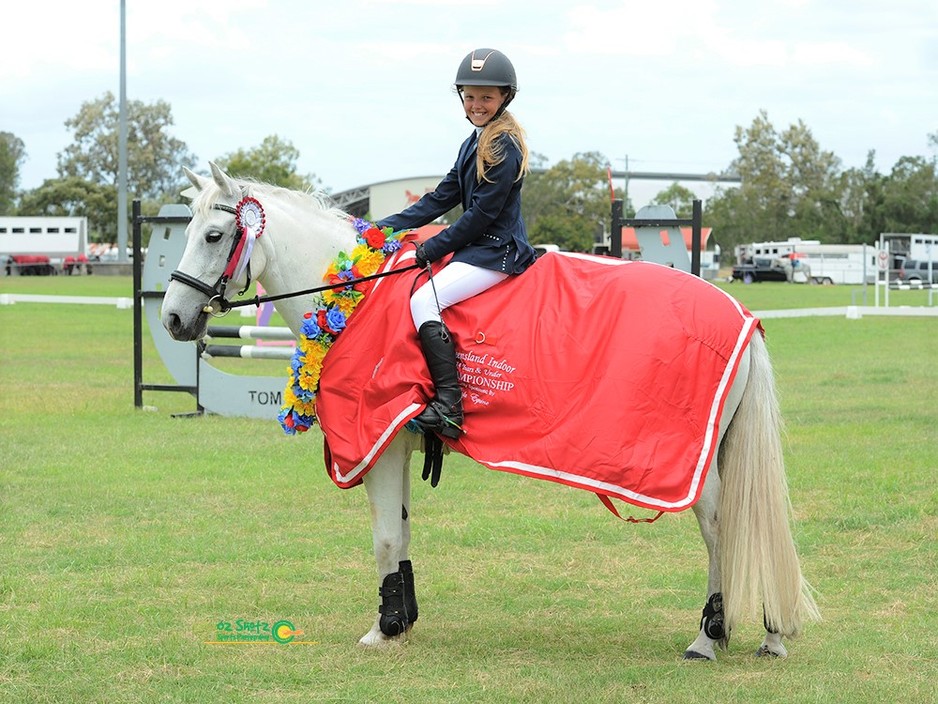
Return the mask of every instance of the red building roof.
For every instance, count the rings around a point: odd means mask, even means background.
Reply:
[[[635,228],[629,227],[622,227],[622,249],[636,251],[640,250],[636,237]],[[679,228],[684,238],[686,247],[690,252],[692,245],[692,228],[688,226]],[[706,245],[711,234],[713,228],[705,227],[701,229],[701,250],[706,249]],[[667,229],[662,228],[662,238],[667,245]]]

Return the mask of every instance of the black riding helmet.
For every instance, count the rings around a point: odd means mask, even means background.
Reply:
[[[509,59],[500,51],[488,48],[480,48],[473,51],[462,60],[456,75],[455,85],[461,100],[464,86],[490,86],[503,87],[508,89],[505,101],[493,119],[500,117],[503,112],[516,95],[518,88],[515,70]]]

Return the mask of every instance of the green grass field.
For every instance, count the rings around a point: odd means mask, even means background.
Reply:
[[[371,625],[377,600],[367,501],[363,489],[339,490],[325,476],[319,432],[289,438],[274,421],[171,417],[195,404],[182,395],[149,392],[145,401],[156,413],[132,408],[132,312],[109,306],[17,304],[0,311],[0,702],[787,702],[932,702],[938,674],[938,360],[938,320],[931,318],[806,318],[765,320],[787,421],[786,450],[797,543],[825,619],[789,645],[788,660],[756,659],[762,624],[745,622],[717,663],[683,663],[679,656],[694,637],[705,592],[706,554],[691,512],[666,516],[653,525],[631,526],[615,520],[586,492],[483,469],[465,458],[448,456],[440,486],[433,491],[415,476],[412,550],[422,614],[406,647],[366,651],[356,641]],[[752,310],[851,304],[850,287],[727,285]],[[0,292],[131,296],[129,278],[0,279]],[[212,644],[223,622],[287,620],[303,631],[302,644]],[[146,345],[147,381],[169,381],[151,344]]]

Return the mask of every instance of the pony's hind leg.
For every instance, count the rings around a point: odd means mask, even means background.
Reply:
[[[726,647],[728,636],[724,629],[722,602],[722,595],[720,591],[719,530],[717,510],[720,487],[721,486],[715,460],[710,469],[700,498],[693,508],[703,538],[707,548],[709,565],[708,572],[707,600],[700,623],[700,630],[695,641],[688,646],[683,655],[684,660],[704,659],[716,660],[715,646]]]
[[[399,436],[380,457],[364,479],[371,511],[374,553],[378,572],[380,604],[378,614],[372,627],[359,641],[362,645],[371,646],[383,645],[399,639],[409,628],[416,616],[416,601],[413,595],[413,574],[407,557],[410,537],[409,520],[409,458],[411,450],[405,437]]]
[[[766,634],[762,643],[756,653],[757,656],[764,656],[787,657],[787,650],[782,642],[782,635],[770,627],[766,619],[764,619]]]

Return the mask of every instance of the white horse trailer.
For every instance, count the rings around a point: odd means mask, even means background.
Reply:
[[[736,263],[741,264],[756,258],[767,259],[777,259],[795,252],[797,248],[806,245],[821,245],[819,240],[803,240],[798,237],[793,237],[783,241],[768,241],[737,245],[735,249]]]
[[[793,252],[787,256],[793,263],[798,262],[797,268],[803,267],[806,279],[815,283],[834,284],[859,284],[875,282],[877,269],[877,248],[866,244],[850,245],[835,245],[811,244],[796,246]]]
[[[938,262],[938,235],[926,234],[910,234],[909,258],[914,260],[925,261],[933,261]]]
[[[823,244],[816,240],[805,240],[796,237],[783,241],[757,242],[736,246],[737,263],[758,257],[779,260],[790,270],[789,280],[796,283],[857,284],[874,282],[877,269],[876,248],[865,244]]]
[[[0,255],[42,255],[54,259],[88,254],[88,218],[83,216],[0,216]]]

